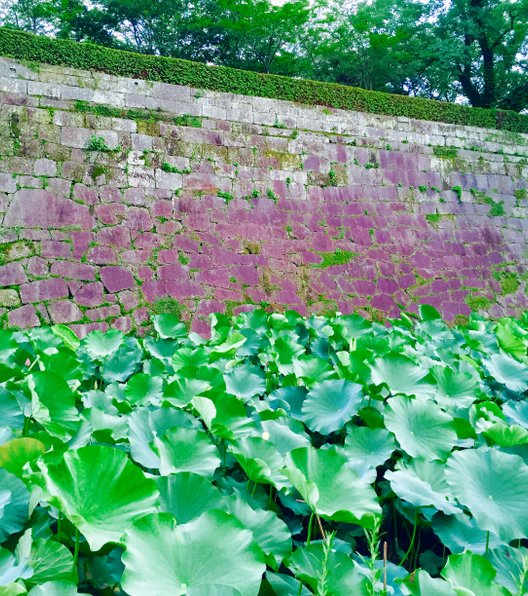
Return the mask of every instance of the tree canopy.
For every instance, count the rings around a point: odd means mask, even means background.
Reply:
[[[280,3],[268,0],[112,0],[8,0],[0,14],[0,25],[78,41],[90,41],[108,46],[140,52],[188,59],[257,71],[336,82],[370,89],[465,103],[473,106],[521,111],[528,109],[528,0],[365,0],[357,2],[330,0],[291,0]]]

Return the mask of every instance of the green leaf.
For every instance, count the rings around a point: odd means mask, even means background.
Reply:
[[[72,553],[63,545],[57,542],[44,539],[33,539],[32,530],[28,530],[22,537],[19,542],[15,551],[15,554],[19,564],[27,565],[32,571],[31,576],[24,580],[27,588],[28,588],[51,581],[72,581],[73,559]]]
[[[29,516],[29,500],[30,494],[23,482],[18,478],[4,469],[0,469],[0,543],[4,542],[10,535],[21,530],[24,526]]]
[[[312,588],[316,594],[365,596],[369,595],[367,578],[362,574],[348,555],[342,552],[332,549],[325,560],[324,548],[322,543],[313,543],[308,546],[297,549],[290,558],[287,565],[294,575]],[[326,566],[326,579],[324,592],[318,590],[320,579],[325,573]]]
[[[419,569],[405,580],[404,584],[409,591],[411,596],[463,596],[462,594],[458,595],[449,583],[439,578],[433,578],[425,571],[423,569]]]
[[[456,443],[457,437],[454,427],[452,418],[441,410],[435,403],[429,400],[399,396],[389,399],[387,403],[387,410],[385,416],[385,425],[395,436],[402,449],[412,457],[421,457],[428,460],[439,459],[444,459]]]
[[[313,385],[302,405],[302,419],[310,430],[326,434],[342,429],[347,422],[358,412],[363,399],[362,386],[343,380],[326,380]]]
[[[336,448],[321,449],[317,450],[311,447],[302,447],[292,451],[287,457],[286,467],[281,470],[290,480],[314,513],[331,520],[358,524],[364,527],[371,528],[374,522],[375,517],[382,513],[375,493],[371,486],[359,478],[355,471],[351,469],[345,456],[337,452]]]
[[[131,457],[145,468],[154,469],[159,469],[160,463],[159,454],[152,448],[155,436],[161,436],[171,427],[193,428],[200,425],[190,414],[173,408],[162,407],[157,409],[147,408],[138,408],[128,416],[130,451]]]
[[[265,555],[267,564],[277,571],[284,558],[288,556],[292,550],[292,541],[290,532],[287,525],[281,520],[277,516],[274,512],[261,509],[253,509],[250,505],[243,501],[238,497],[233,496],[226,501],[227,509],[232,514],[248,529],[252,532],[255,541]]]
[[[128,401],[133,405],[147,405],[151,404],[156,405],[160,402],[162,395],[163,383],[163,379],[159,377],[155,377],[144,373],[137,373],[128,380],[125,390],[125,395]]]
[[[212,387],[209,382],[203,380],[191,378],[181,377],[173,381],[168,385],[166,387],[163,394],[163,399],[175,407],[184,407],[190,403],[194,397],[199,396],[209,391]]]
[[[105,333],[98,331],[93,331],[86,336],[81,342],[81,346],[86,350],[89,355],[93,360],[101,362],[102,360],[115,353],[122,343],[124,338],[124,334],[117,330],[110,330]]]
[[[466,450],[453,453],[447,462],[446,477],[453,493],[460,502],[467,507],[476,520],[480,528],[493,532],[506,541],[528,536],[528,509],[525,505],[528,501],[528,467],[520,456],[507,454],[491,448],[480,448],[472,450]]]
[[[64,581],[51,581],[38,586],[33,587],[28,594],[28,596],[89,596],[89,594],[78,592],[76,584]]]
[[[206,478],[197,474],[189,472],[181,472],[158,478],[157,482],[160,493],[161,510],[173,514],[178,524],[184,524],[198,517],[203,513],[211,509],[225,509],[225,499],[218,489]]]
[[[260,368],[247,364],[238,366],[228,373],[224,374],[224,378],[227,392],[232,394],[246,401],[257,395],[261,395],[266,390],[265,378]]]
[[[347,430],[347,435],[345,440],[344,453],[350,460],[364,463],[368,466],[374,468],[384,463],[392,454],[396,448],[396,444],[393,435],[385,429],[379,428],[374,429],[366,427],[350,426]]]
[[[423,460],[416,459],[407,463],[403,463],[394,471],[385,471],[385,477],[390,483],[392,490],[397,494],[399,498],[416,507],[432,507],[449,515],[457,514],[461,511],[454,501],[444,477],[444,466],[438,462],[427,462]]]
[[[491,563],[482,556],[467,551],[462,554],[450,555],[448,561],[441,574],[451,585],[457,592],[461,589],[464,590],[463,594],[478,596],[507,596],[507,591],[494,582],[496,572]]]
[[[477,554],[484,554],[486,550],[486,546],[493,548],[500,546],[503,542],[493,533],[489,533],[478,527],[476,520],[468,515],[462,513],[458,515],[451,515],[447,516],[442,514],[435,515],[432,520],[432,526],[435,532],[446,547],[450,549],[452,553],[460,553],[466,550],[469,550]]]
[[[184,337],[188,334],[185,324],[180,321],[178,316],[171,314],[161,314],[153,317],[152,320],[154,327],[159,336],[164,339],[168,338],[173,339]]]
[[[372,368],[372,382],[378,385],[383,383],[388,387],[391,394],[420,395],[430,395],[432,392],[432,387],[423,381],[428,372],[428,370],[417,365],[410,359],[405,356],[397,354],[391,354],[376,359]]]
[[[22,429],[24,424],[24,416],[21,408],[16,398],[12,393],[7,391],[4,387],[0,386],[0,428],[5,427],[14,431]]]
[[[214,593],[215,586],[225,586],[227,595],[232,588],[245,596],[257,596],[265,566],[261,550],[254,542],[252,533],[248,530],[233,516],[223,511],[215,510],[204,513],[199,518],[178,526],[170,514],[154,514],[143,517],[128,531],[125,539],[126,551],[123,557],[125,568],[122,583],[123,589],[133,596],[143,594],[170,594],[176,596],[190,593],[191,589],[201,588],[201,594]]]
[[[485,359],[481,362],[491,376],[498,382],[503,384],[512,391],[517,392],[524,392],[528,390],[528,367],[513,358],[504,352],[492,355],[489,359]]]
[[[463,412],[468,409],[481,393],[479,377],[475,370],[471,368],[455,370],[449,367],[439,366],[432,366],[431,373],[437,385],[434,395],[434,400],[445,410],[454,416],[463,415]]]
[[[45,451],[45,447],[43,443],[33,438],[26,437],[24,438],[14,439],[0,446],[0,467],[21,478],[23,468],[26,463],[34,461]]]
[[[230,451],[238,462],[250,480],[256,483],[268,483],[273,485],[279,490],[289,484],[288,480],[280,470],[284,465],[285,461],[283,455],[279,453],[275,446],[265,439],[258,437],[245,437],[238,440],[234,445],[230,447]]]
[[[57,437],[64,441],[70,440],[74,435],[80,426],[79,413],[76,407],[76,397],[64,379],[58,375],[50,372],[35,372],[28,376],[28,384],[32,397],[31,415],[38,422],[52,435]]]
[[[19,564],[15,556],[8,550],[0,546],[0,587],[9,585],[16,580],[21,579],[25,579],[31,576],[32,570],[26,563]]]
[[[505,545],[503,545],[488,552],[488,558],[492,564],[497,573],[496,582],[508,589],[513,594],[528,594],[528,549],[524,547],[515,548]]]
[[[192,472],[209,478],[213,477],[214,472],[221,462],[216,446],[212,443],[206,432],[187,428],[173,428],[168,430],[159,438],[155,437],[154,441],[160,457],[160,475],[166,475],[176,472]]]
[[[40,465],[44,477],[48,501],[60,509],[69,520],[82,532],[93,551],[98,551],[105,543],[118,541],[126,530],[136,519],[154,510],[158,502],[159,495],[153,480],[147,479],[138,467],[134,466],[123,452],[110,447],[98,446],[87,446],[74,451],[67,452],[60,463],[47,465],[43,461]]]
[[[104,360],[101,370],[102,377],[107,383],[118,382],[124,382],[138,369],[143,355],[138,341],[134,338],[130,337],[126,337],[117,350]]]
[[[75,333],[68,327],[65,325],[59,324],[51,327],[51,331],[58,337],[59,337],[68,348],[74,351],[79,347],[81,342]]]

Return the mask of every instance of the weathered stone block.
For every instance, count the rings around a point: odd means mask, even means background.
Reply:
[[[102,282],[107,290],[112,293],[128,289],[134,286],[135,282],[133,277],[129,271],[121,267],[103,267],[100,272]]]

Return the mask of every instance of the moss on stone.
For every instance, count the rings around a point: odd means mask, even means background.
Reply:
[[[491,304],[492,301],[489,297],[480,295],[472,294],[468,294],[465,299],[465,302],[469,308],[473,311],[478,311],[487,309]]]
[[[347,264],[357,257],[358,253],[338,248],[332,252],[318,251],[314,251],[322,257],[322,261],[317,264],[313,264],[312,267],[317,268],[325,268],[336,265],[342,265]]]

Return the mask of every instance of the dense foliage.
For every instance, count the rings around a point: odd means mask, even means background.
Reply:
[[[473,316],[467,325],[449,329],[433,308],[424,306],[417,321],[406,316],[385,326],[353,316],[303,318],[293,312],[269,315],[262,310],[240,315],[234,320],[215,315],[209,341],[191,333],[170,314],[154,319],[156,334],[141,339],[115,331],[91,333],[80,342],[66,326],[0,333],[0,594],[68,595],[83,591],[95,594],[319,594],[523,595],[528,591],[528,401],[528,317],[492,322]]]
[[[150,54],[156,54],[258,71],[341,83],[376,90],[452,101],[462,98],[474,107],[488,107],[520,111],[528,108],[528,0],[364,0],[349,2],[334,0],[239,0],[197,0],[190,2],[179,0],[97,0],[5,0],[0,5],[0,24],[28,31]]]
[[[203,64],[184,60],[121,51],[94,45],[53,39],[0,27],[0,55],[9,56],[19,59],[78,68],[99,70],[111,74],[233,93],[272,98],[360,111],[489,128],[495,128],[519,132],[528,132],[528,116],[509,111],[491,109],[471,108],[457,104],[365,90],[348,86],[284,77]]]

